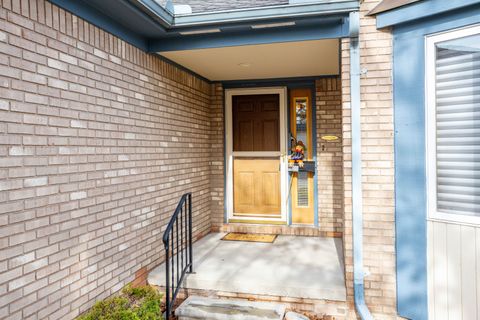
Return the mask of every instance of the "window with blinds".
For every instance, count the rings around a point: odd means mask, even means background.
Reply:
[[[432,102],[427,108],[433,108],[427,116],[429,137],[427,142],[430,146],[428,152],[435,155],[435,159],[426,164],[433,167],[428,171],[433,174],[428,178],[436,180],[430,185],[436,189],[428,192],[435,192],[435,208],[437,213],[480,217],[480,33],[465,36],[465,29],[462,33],[441,35],[439,41],[431,41],[432,61],[433,72],[427,72],[427,85],[432,80],[428,78],[434,76],[433,95],[429,96]]]

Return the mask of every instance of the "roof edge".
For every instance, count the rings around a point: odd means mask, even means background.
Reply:
[[[374,15],[388,11],[404,6],[423,0],[383,0],[377,4],[374,8],[367,13],[368,16]]]
[[[229,10],[202,12],[185,15],[176,15],[171,13],[153,0],[128,0],[154,19],[160,22],[167,29],[174,29],[177,27],[193,27],[218,24],[223,24],[256,20],[268,20],[292,17],[292,18],[308,16],[347,13],[359,10],[359,0],[344,0],[334,1],[301,3],[290,5],[282,5]]]

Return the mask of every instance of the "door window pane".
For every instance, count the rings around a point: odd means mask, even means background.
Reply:
[[[309,146],[308,147],[307,130],[307,111],[308,103],[307,98],[295,98],[296,126],[296,136],[297,142],[301,142],[305,145],[305,149],[308,150]],[[304,155],[307,156],[307,154]]]

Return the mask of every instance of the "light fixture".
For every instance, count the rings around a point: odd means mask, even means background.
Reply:
[[[181,31],[180,34],[183,35],[193,35],[202,34],[217,33],[221,32],[221,30],[217,28],[213,29],[205,29],[199,30],[185,31]]]
[[[272,28],[288,26],[292,26],[296,24],[294,21],[289,21],[291,22],[284,22],[276,23],[264,24],[252,25],[251,28],[253,29],[257,29]]]
[[[241,62],[243,63],[239,63],[238,66],[240,67],[247,68],[251,66],[251,64],[246,62]]]

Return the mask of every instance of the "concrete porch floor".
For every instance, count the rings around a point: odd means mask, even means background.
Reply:
[[[194,273],[188,275],[184,283],[183,288],[191,289],[286,297],[340,301],[346,301],[346,293],[341,239],[335,238],[288,236],[279,235],[274,243],[265,243],[221,241],[225,233],[211,233],[195,243],[193,248],[194,262]],[[165,287],[165,265],[163,264],[153,270],[148,277],[149,284],[161,287]]]

